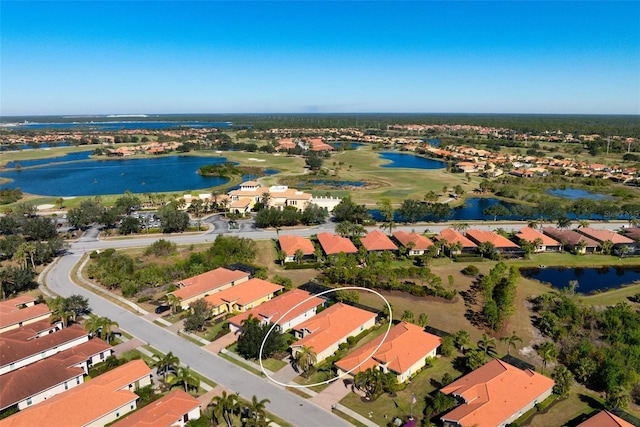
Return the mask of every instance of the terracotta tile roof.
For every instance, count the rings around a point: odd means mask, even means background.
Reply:
[[[513,242],[502,236],[492,231],[483,231],[475,229],[469,229],[466,234],[469,239],[479,244],[486,242],[492,243],[496,248],[519,248],[519,246]]]
[[[373,230],[366,235],[360,239],[363,246],[369,251],[385,251],[383,250],[395,251],[398,249],[397,247],[388,236],[379,230]]]
[[[619,234],[609,230],[599,229],[594,229],[590,227],[586,227],[582,228],[579,228],[575,231],[599,242],[610,241],[615,244],[631,244],[635,242],[628,237]]]
[[[462,425],[475,425],[479,427],[493,427],[500,425],[528,404],[553,387],[554,380],[530,370],[521,370],[496,358],[490,362],[446,386],[441,388],[441,392],[462,397],[466,403],[460,405],[440,418],[444,420],[454,421]]]
[[[242,327],[242,321],[246,319],[250,314],[257,318],[282,325],[309,310],[315,307],[322,305],[325,301],[317,297],[313,297],[304,303],[301,302],[308,298],[312,295],[300,289],[294,289],[278,296],[256,307],[229,319],[229,322],[239,327]],[[282,317],[284,314],[297,304],[301,304],[284,317]]]
[[[105,415],[131,402],[135,402],[138,397],[134,392],[124,388],[137,380],[150,375],[151,371],[142,360],[134,360],[49,399],[0,421],[0,427],[37,426],[57,427],[82,426],[94,422]]]
[[[284,287],[261,279],[253,278],[252,279],[234,286],[212,294],[205,297],[205,301],[209,302],[213,307],[217,307],[225,303],[234,303],[243,306],[265,297],[278,291]]]
[[[7,373],[1,376],[2,392],[0,395],[0,410],[11,406],[64,382],[78,377],[82,378],[84,373],[83,369],[79,367],[72,367],[63,361],[52,358],[48,358]]]
[[[520,239],[530,242],[534,242],[538,238],[542,240],[543,245],[548,246],[560,246],[560,242],[530,227],[523,227],[516,236]]]
[[[34,335],[30,329],[29,326],[23,327],[0,334],[0,366],[5,366],[31,356],[83,337],[88,341],[88,334],[83,328],[78,325],[74,325],[36,339],[32,339]]]
[[[423,359],[441,344],[441,338],[424,331],[424,328],[405,322],[401,322],[390,329],[385,341],[369,360],[351,373],[355,374],[364,371],[370,367],[384,365],[397,374],[402,374],[419,361]],[[337,362],[336,366],[346,371],[351,370],[371,354],[383,339],[383,334]]]
[[[58,353],[50,358],[64,362],[68,366],[72,366],[86,361],[90,358],[110,349],[110,353],[113,354],[113,346],[98,338],[93,338],[88,341]]]
[[[241,198],[241,199],[234,201],[229,204],[229,208],[245,208],[251,204],[251,200],[247,198]]]
[[[409,242],[413,242],[414,244],[413,250],[426,250],[433,245],[432,241],[426,237],[420,234],[413,232],[409,233],[404,231],[397,231],[392,234],[403,246],[408,247]]]
[[[286,254],[288,256],[294,256],[298,249],[302,250],[304,255],[313,255],[315,251],[313,244],[308,238],[304,238],[300,236],[294,235],[283,235],[279,237],[279,244],[281,248]]]
[[[434,238],[437,240],[445,240],[449,244],[454,244],[460,242],[463,248],[474,248],[478,246],[473,242],[457,231],[451,228],[449,228],[442,231],[439,235]]]
[[[376,314],[368,311],[341,303],[337,303],[294,328],[299,331],[306,330],[311,332],[290,346],[295,347],[306,346],[313,349],[316,354],[320,353],[342,339],[346,339],[347,335],[359,326],[376,317]]]
[[[340,252],[349,253],[357,253],[358,251],[354,244],[349,239],[327,232],[322,232],[317,235],[318,240],[325,254],[330,255],[339,254]]]
[[[198,400],[182,390],[176,389],[159,399],[151,403],[139,410],[125,417],[112,425],[112,427],[134,427],[139,426],[162,427],[169,427],[175,425],[186,414],[197,408],[201,407],[201,403]]]
[[[590,418],[582,423],[581,423],[576,427],[633,427],[633,424],[632,424],[609,412],[610,411],[603,410],[594,416]]]
[[[13,325],[17,325],[21,322],[26,322],[30,320],[45,316],[50,313],[51,311],[46,304],[37,304],[22,308],[19,308],[20,305],[32,303],[35,300],[31,297],[18,297],[12,299],[0,302],[0,329]]]
[[[590,238],[583,235],[572,230],[561,230],[554,227],[546,227],[543,229],[543,233],[550,236],[556,240],[560,242],[564,241],[573,246],[577,245],[580,241],[584,241],[587,243],[587,247],[592,247],[594,248],[599,246],[598,242]]]
[[[178,282],[185,286],[171,293],[181,298],[185,299],[202,294],[238,280],[248,277],[249,274],[239,270],[230,270],[221,267],[196,276],[194,276],[180,281]]]

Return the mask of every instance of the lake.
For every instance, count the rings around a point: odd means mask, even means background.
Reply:
[[[636,282],[640,280],[640,266],[622,267],[610,267],[607,266],[598,268],[577,268],[557,267],[535,268],[520,268],[522,276],[540,281],[541,282],[550,283],[553,288],[560,289],[568,287],[570,281],[577,280],[579,285],[576,291],[582,294],[589,294],[596,291],[603,291],[607,289],[613,289]]]
[[[404,168],[427,169],[441,169],[446,167],[446,163],[441,161],[421,157],[411,154],[392,152],[383,152],[378,154],[381,159],[392,161],[391,163],[383,164],[382,167],[387,168]]]
[[[332,142],[328,144],[338,148],[342,147],[343,144],[349,144],[351,148],[352,149],[356,149],[359,147],[364,145],[363,143],[349,142],[344,143],[342,142]]]
[[[566,188],[564,189],[555,189],[547,190],[546,193],[550,195],[563,198],[572,200],[583,199],[602,200],[611,199],[611,197],[604,194],[592,193],[584,190],[571,188]]]
[[[21,124],[10,129],[15,130],[60,129],[74,129],[108,131],[128,130],[137,129],[156,129],[195,128],[226,128],[232,126],[231,122],[186,121],[109,121],[101,122],[83,121],[81,122],[59,123],[31,123]]]
[[[50,159],[46,159],[51,165],[19,170],[7,170],[0,172],[0,177],[14,179],[13,182],[1,184],[0,189],[20,187],[23,192],[47,196],[81,196],[115,194],[121,194],[128,190],[134,193],[157,192],[177,192],[204,189],[225,184],[230,180],[220,177],[205,177],[196,173],[199,167],[211,164],[221,164],[227,162],[227,158],[221,157],[168,156],[157,158],[97,160],[76,161],[68,163],[55,163]]]
[[[92,151],[83,151],[79,152],[69,153],[65,155],[57,157],[30,160],[14,161],[7,163],[5,167],[8,168],[15,168],[18,164],[22,167],[38,166],[57,163],[85,160],[89,160],[89,156],[91,155]]]

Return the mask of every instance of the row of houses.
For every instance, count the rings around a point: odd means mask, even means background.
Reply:
[[[137,409],[138,396],[135,391],[152,383],[152,370],[141,360],[134,360],[92,379],[88,377],[90,368],[103,362],[114,354],[113,347],[99,338],[91,337],[79,324],[64,328],[61,321],[51,321],[51,312],[45,304],[37,304],[31,297],[23,296],[0,302],[0,385],[0,411],[16,408],[18,412],[0,421],[1,427],[26,426],[100,426],[119,420],[113,426],[184,426],[189,419],[197,419],[200,415],[200,404],[197,399],[180,390],[174,391],[124,419],[117,419]]]

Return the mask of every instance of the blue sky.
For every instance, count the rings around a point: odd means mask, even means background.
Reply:
[[[640,1],[611,2],[539,1],[312,2],[114,1],[108,2],[0,1],[0,115],[182,113],[437,112],[640,114]]]

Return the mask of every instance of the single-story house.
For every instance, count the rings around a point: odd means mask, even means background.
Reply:
[[[373,230],[368,233],[363,237],[360,240],[365,249],[370,252],[379,252],[388,251],[395,252],[399,249],[393,242],[386,234],[379,230]]]
[[[467,237],[479,246],[484,243],[491,243],[495,248],[495,250],[504,256],[523,256],[523,251],[519,246],[505,237],[492,231],[483,231],[475,229],[471,229],[466,232]]]
[[[368,311],[341,303],[337,303],[295,327],[294,334],[299,340],[290,345],[293,356],[304,346],[315,352],[318,363],[334,353],[340,344],[346,342],[348,337],[357,335],[375,325],[376,313]]]
[[[0,421],[0,427],[37,426],[100,426],[105,425],[136,409],[138,396],[133,391],[151,384],[151,371],[143,360],[134,360],[128,363],[96,377],[65,392],[54,396],[36,405],[21,411]],[[54,413],[56,418],[51,418]]]
[[[544,227],[543,233],[562,243],[566,247],[571,250],[574,250],[580,253],[592,253],[596,252],[600,245],[598,242],[575,231],[571,230],[563,230],[553,227]],[[585,245],[581,248],[579,245]]]
[[[336,255],[342,252],[346,254],[355,254],[359,253],[352,241],[347,238],[343,237],[327,232],[322,232],[317,235],[318,242],[319,242],[323,251],[327,256]]]
[[[219,291],[239,284],[248,281],[251,274],[238,270],[231,270],[221,267],[177,282],[176,286],[180,288],[170,293],[180,298],[180,303],[183,309],[187,309],[190,303],[201,298],[203,298],[215,291]]]
[[[315,249],[310,239],[295,235],[281,235],[278,239],[279,245],[281,249],[286,255],[285,262],[291,262],[296,261],[295,255],[298,250],[302,251],[303,257],[313,257],[315,253]]]
[[[407,322],[401,322],[391,328],[383,344],[374,352],[376,348],[383,340],[384,334],[371,341],[335,363],[339,375],[348,372],[353,376],[370,368],[380,369],[384,372],[393,372],[396,376],[399,383],[407,381],[421,369],[425,366],[427,357],[435,357],[437,349],[441,343],[441,338],[426,332],[423,328]]]
[[[49,318],[51,311],[46,304],[36,304],[35,298],[28,296],[20,296],[0,302],[0,334],[13,329]]]
[[[439,241],[443,241],[445,246],[449,252],[455,255],[465,253],[477,253],[477,244],[472,241],[459,232],[451,228],[443,229],[440,234],[435,237],[435,240]],[[454,249],[455,245],[459,245],[459,249]]]
[[[413,232],[397,231],[392,233],[395,240],[401,245],[409,249],[408,255],[412,256],[421,255],[425,253],[434,243],[428,238],[420,234]]]
[[[526,412],[551,395],[555,381],[530,369],[522,370],[498,359],[495,359],[439,390],[443,393],[455,397],[460,404],[440,418],[445,427],[456,427],[465,426],[488,427],[505,426],[513,422]]]
[[[576,427],[634,427],[633,424],[626,421],[612,413],[606,410],[604,410],[599,412],[595,415],[583,422]]]
[[[243,312],[258,306],[267,301],[273,298],[275,293],[283,289],[283,286],[279,285],[257,278],[253,278],[237,285],[220,290],[214,292],[204,298],[207,303],[210,304],[213,316],[228,312]]]
[[[201,415],[201,408],[202,404],[194,397],[182,390],[176,389],[159,399],[114,423],[111,427],[184,427],[189,420],[199,419]]]
[[[554,239],[530,227],[523,227],[518,233],[515,237],[520,241],[524,241],[532,243],[536,243],[537,240],[540,244],[535,247],[534,252],[558,252],[562,251],[562,244]]]
[[[279,330],[283,333],[295,327],[304,321],[316,315],[317,309],[325,303],[324,299],[310,295],[310,293],[300,289],[294,289],[277,296],[270,300],[265,302],[259,306],[239,314],[229,319],[230,328],[233,333],[239,333],[242,329],[242,322],[251,315],[264,323],[274,322],[279,326]]]
[[[633,248],[635,244],[634,240],[628,237],[609,230],[601,229],[596,229],[589,227],[583,227],[576,229],[577,232],[596,241],[601,244],[609,240],[613,244],[613,248],[616,249],[625,246],[629,249]]]

